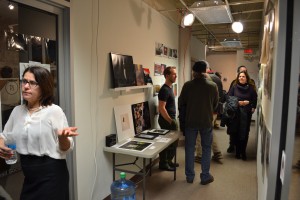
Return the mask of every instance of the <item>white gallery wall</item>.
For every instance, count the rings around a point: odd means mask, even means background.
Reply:
[[[159,42],[171,48],[178,49],[178,27],[161,15],[139,0],[105,0],[101,1],[87,0],[85,1],[71,1],[71,59],[73,63],[72,69],[74,74],[74,96],[75,124],[78,128],[80,135],[77,139],[76,144],[76,167],[77,181],[76,186],[78,199],[102,199],[110,194],[110,185],[112,182],[112,165],[111,154],[103,152],[103,148],[105,144],[105,136],[116,132],[116,128],[113,110],[113,107],[117,105],[128,105],[149,100],[152,106],[157,101],[152,93],[152,88],[148,89],[139,89],[130,91],[117,92],[111,91],[111,74],[108,52],[114,52],[127,55],[132,55],[134,63],[141,64],[145,67],[149,68],[154,82],[160,84],[164,82],[164,76],[154,77],[154,62],[164,63],[168,66],[174,66],[178,67],[178,59],[171,59],[164,57],[155,56],[155,42]]]
[[[215,73],[217,71],[221,73],[222,77],[223,89],[227,91],[228,91],[231,81],[235,79],[236,77],[236,72],[237,66],[236,62],[237,58],[237,54],[235,53],[221,53],[217,54],[208,54],[207,57],[207,61],[209,62],[210,66]]]

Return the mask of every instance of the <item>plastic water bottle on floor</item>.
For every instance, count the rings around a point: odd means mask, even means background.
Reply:
[[[111,184],[111,199],[114,200],[135,200],[135,185],[132,181],[128,180],[126,180],[126,174],[125,172],[121,172],[120,175],[120,179],[115,181]]]
[[[17,158],[16,145],[14,144],[8,144],[7,147],[11,149],[12,149],[12,151],[13,155],[8,159],[5,160],[7,164],[11,165],[16,163],[17,162]]]

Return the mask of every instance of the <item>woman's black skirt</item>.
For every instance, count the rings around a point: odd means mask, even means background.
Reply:
[[[25,177],[22,191],[20,199],[23,200],[38,200],[36,199],[45,200],[69,200],[69,175],[65,159],[54,159],[47,156],[43,156],[41,157],[37,156],[25,155],[20,155],[21,164],[23,172]]]

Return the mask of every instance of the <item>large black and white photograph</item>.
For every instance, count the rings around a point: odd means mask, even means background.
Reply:
[[[136,78],[135,68],[133,62],[133,57],[129,55],[124,55],[110,52],[111,67],[113,76],[113,87],[115,88],[122,87],[135,86],[137,85]]]

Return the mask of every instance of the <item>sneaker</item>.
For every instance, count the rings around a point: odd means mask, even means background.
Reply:
[[[222,164],[224,163],[220,160],[224,158],[223,157],[221,153],[222,152],[218,152],[214,153],[214,155],[212,156],[212,160],[218,163]]]
[[[203,181],[201,180],[200,184],[202,185],[206,185],[214,181],[214,177],[213,176],[209,176],[211,177],[205,181]]]
[[[220,152],[215,152],[213,156],[212,155],[212,160],[218,160],[223,159],[222,153]]]
[[[230,145],[227,150],[227,153],[234,153],[235,149],[236,148],[232,145]]]
[[[203,158],[199,156],[195,156],[194,161],[197,163],[201,164],[201,159]]]
[[[194,179],[192,178],[186,178],[187,183],[193,183]]]

